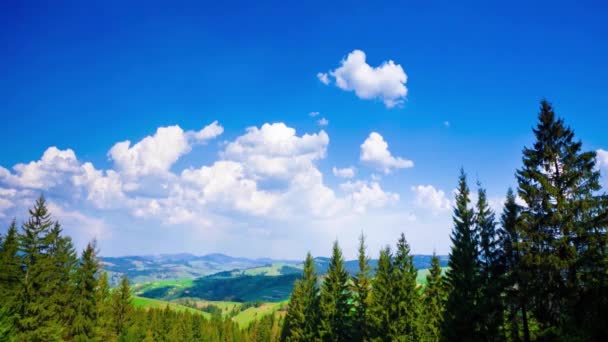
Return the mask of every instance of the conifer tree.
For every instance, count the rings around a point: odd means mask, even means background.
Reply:
[[[441,327],[443,320],[443,313],[446,299],[445,286],[442,275],[442,269],[440,265],[440,260],[434,252],[431,261],[431,266],[429,270],[429,274],[425,277],[427,282],[423,297],[424,317],[424,331],[422,340],[431,342],[440,340],[441,334]]]
[[[110,341],[114,335],[114,332],[112,328],[112,317],[113,311],[112,304],[112,300],[107,272],[102,272],[99,277],[95,293],[95,298],[97,321],[98,330],[100,331],[100,336],[103,341]]]
[[[477,305],[479,293],[478,279],[479,275],[478,266],[478,245],[474,233],[474,211],[469,207],[470,195],[465,173],[461,169],[453,217],[454,225],[451,238],[452,244],[446,277],[446,281],[450,292],[447,299],[442,332],[443,339],[451,341],[476,341],[480,319]]]
[[[566,336],[584,336],[591,339],[608,338],[608,328],[605,323],[607,300],[607,237],[606,196],[597,194],[600,189],[599,172],[596,167],[596,152],[582,152],[582,143],[574,139],[574,131],[557,118],[550,103],[543,99],[534,133],[536,140],[533,146],[523,150],[523,167],[517,171],[519,195],[526,204],[522,211],[520,249],[522,253],[521,264],[528,282],[521,286],[526,290],[525,297],[529,299],[534,315],[547,334]]]
[[[291,297],[283,333],[283,338],[288,341],[309,341],[315,339],[318,334],[318,299],[317,278],[314,267],[314,260],[309,252],[307,254],[304,264],[303,278],[296,281]]]
[[[365,341],[369,335],[367,325],[367,312],[370,302],[371,281],[370,276],[371,269],[369,265],[370,261],[366,254],[365,237],[362,232],[359,239],[358,260],[358,270],[353,280],[353,285],[351,290],[354,295],[355,308],[352,312],[353,317],[352,320],[353,328],[352,341]]]
[[[96,294],[96,290],[98,283],[96,276],[99,270],[99,264],[96,255],[95,242],[88,244],[82,254],[80,263],[76,272],[76,281],[74,301],[73,305],[75,309],[75,316],[70,326],[72,335],[75,341],[85,341],[96,340],[100,334],[97,323],[98,316],[97,311]]]
[[[392,289],[393,269],[392,254],[388,246],[380,251],[376,272],[372,282],[372,286],[370,306],[367,313],[369,339],[373,341],[393,341],[389,333],[391,330],[391,325],[395,318],[394,302]]]
[[[1,240],[0,247],[0,333],[0,340],[11,340],[14,334],[15,316],[16,305],[15,301],[18,287],[22,277],[20,258],[18,255],[19,244],[18,246],[18,235],[15,221],[13,220],[7,232],[6,236]]]
[[[494,212],[490,209],[487,199],[486,191],[478,184],[478,200],[476,206],[475,221],[476,239],[479,243],[479,277],[480,295],[478,304],[480,321],[480,329],[478,337],[484,340],[489,341],[503,339],[501,328],[503,324],[502,283],[502,275],[504,271],[502,264],[502,258],[499,246],[500,241],[497,233],[495,216]]]
[[[23,268],[25,273],[17,297],[17,313],[18,317],[16,327],[17,332],[16,341],[57,341],[61,339],[62,329],[61,323],[58,319],[58,310],[53,299],[57,291],[61,291],[55,279],[55,269],[51,252],[53,237],[51,230],[54,224],[47,209],[45,197],[41,195],[36,202],[33,208],[29,210],[30,218],[23,224],[20,239],[20,252],[23,257]]]
[[[130,325],[134,309],[132,303],[129,283],[127,275],[123,275],[118,288],[114,289],[112,293],[112,323],[114,335],[119,337],[127,332],[127,329]]]
[[[519,272],[519,267],[520,253],[518,249],[520,239],[519,234],[520,207],[516,202],[516,197],[512,189],[509,188],[501,217],[500,239],[504,269],[503,286],[505,290],[505,306],[510,340],[515,342],[520,340],[519,316],[521,315],[522,328],[525,342],[530,340],[528,322],[528,316],[524,299],[521,294],[520,288],[521,284]]]
[[[391,281],[395,311],[395,318],[391,323],[391,329],[390,333],[395,339],[406,341],[416,341],[420,339],[419,315],[419,306],[420,300],[416,282],[417,272],[413,263],[413,258],[410,254],[410,248],[403,233],[402,233],[398,241],[395,256],[393,260],[394,264],[393,269],[393,280]]]
[[[349,276],[344,266],[344,261],[341,250],[336,240],[333,245],[332,255],[329,264],[329,268],[320,291],[320,322],[319,327],[321,339],[325,341],[349,341],[350,324],[349,320],[350,312],[348,284]]]

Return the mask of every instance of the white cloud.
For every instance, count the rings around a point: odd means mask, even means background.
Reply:
[[[329,137],[322,129],[319,133],[297,136],[295,129],[287,126],[283,123],[275,123],[271,124],[265,123],[261,128],[253,127],[248,128],[246,133],[227,145],[222,155],[226,159],[242,162],[246,168],[246,172],[251,174],[256,178],[281,177],[285,178],[297,171],[309,169],[314,161],[325,157],[327,146],[329,142]]]
[[[434,214],[450,211],[452,207],[452,201],[447,197],[445,192],[437,189],[431,185],[418,185],[411,188],[415,195],[414,200],[415,205],[421,208],[431,210]]]
[[[314,112],[310,112],[309,115],[311,117],[315,117],[319,115],[321,113],[317,111],[312,111]]]
[[[344,178],[353,178],[355,174],[355,168],[353,167],[344,168],[340,169],[333,166],[332,171],[333,175],[337,177]]]
[[[336,86],[343,90],[350,91],[354,91],[357,96],[362,99],[379,99],[383,101],[386,107],[390,108],[403,103],[408,91],[405,85],[407,81],[407,76],[401,65],[395,63],[391,60],[384,62],[379,66],[375,67],[370,66],[366,61],[366,54],[360,50],[353,50],[346,58],[341,61],[341,66],[329,73],[335,80]],[[318,73],[317,76],[324,84],[329,84],[330,81],[327,73]]]
[[[328,85],[330,82],[328,74],[326,73],[319,72],[318,74],[317,72],[317,77],[323,84]]]
[[[196,141],[203,142],[210,140],[215,138],[223,133],[224,129],[221,125],[219,125],[217,120],[216,120],[199,131],[193,132],[188,132]]]
[[[11,174],[8,170],[4,169],[0,174],[0,179],[4,178],[8,184],[15,186],[26,188],[45,190],[57,185],[65,180],[63,174],[77,172],[79,168],[79,164],[72,149],[61,150],[54,146],[47,149],[39,161],[33,161],[27,164],[18,164],[13,167],[15,174]]]
[[[326,118],[322,118],[318,120],[317,123],[320,126],[326,126],[330,123],[329,122]]]
[[[367,163],[386,174],[390,173],[392,169],[409,168],[413,167],[414,165],[413,161],[401,158],[402,157],[393,157],[388,149],[388,144],[380,134],[376,132],[372,132],[360,147],[361,148],[360,159],[363,162]]]
[[[351,201],[351,205],[355,212],[364,213],[370,208],[379,208],[396,203],[399,199],[399,195],[394,193],[386,192],[380,187],[379,183],[375,182],[356,181],[354,182],[349,181],[340,185],[342,190],[349,193]]]
[[[608,151],[602,149],[598,149],[596,152],[596,158],[598,166],[598,167],[606,169],[607,173],[608,171]]]
[[[129,140],[117,143],[110,150],[108,155],[114,162],[118,170],[128,176],[133,177],[145,175],[166,175],[174,163],[182,156],[191,151],[191,141],[200,142],[205,142],[218,136],[223,132],[223,128],[215,121],[199,131],[194,131],[184,132],[182,128],[178,126],[159,127],[154,135],[146,137],[132,146]]]

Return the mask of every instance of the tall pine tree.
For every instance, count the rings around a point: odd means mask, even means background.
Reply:
[[[114,289],[112,293],[112,326],[114,334],[119,337],[124,334],[126,334],[128,328],[131,323],[134,308],[132,302],[128,277],[124,274],[117,289]]]
[[[314,260],[309,252],[304,263],[303,279],[297,280],[293,290],[284,327],[283,338],[288,341],[307,341],[314,340],[318,334],[318,318],[319,314],[318,309],[319,301],[317,285],[317,278],[314,266]]]
[[[398,241],[394,259],[392,287],[393,297],[395,309],[395,318],[391,323],[391,329],[390,334],[396,339],[402,341],[418,341],[420,338],[420,329],[419,320],[420,314],[419,310],[420,300],[416,281],[417,273],[413,263],[413,258],[410,254],[410,248],[403,233],[402,233]]]
[[[525,148],[523,152],[523,166],[517,172],[520,196],[526,204],[522,211],[521,232],[522,269],[526,271],[528,282],[524,286],[535,316],[547,335],[584,336],[594,339],[608,338],[608,327],[605,323],[607,311],[607,236],[608,218],[606,214],[606,195],[599,195],[599,172],[596,167],[596,155],[594,151],[584,152],[580,141],[575,140],[573,130],[557,118],[551,104],[543,99],[534,133],[536,140],[531,148]]]
[[[505,340],[502,329],[503,323],[503,309],[502,296],[503,290],[502,275],[504,271],[502,260],[500,245],[500,237],[497,232],[495,214],[490,208],[487,199],[486,191],[478,183],[478,198],[476,206],[475,221],[475,227],[477,238],[479,245],[479,277],[480,295],[478,305],[479,309],[480,325],[479,338],[488,341]]]
[[[449,291],[444,318],[442,333],[444,339],[451,341],[476,341],[479,330],[480,319],[478,311],[479,288],[478,245],[474,232],[474,211],[469,207],[470,195],[465,173],[461,169],[453,217],[454,225],[451,238],[452,244],[446,277]]]
[[[432,342],[440,341],[441,336],[441,327],[443,319],[446,296],[445,286],[442,275],[442,269],[440,265],[440,260],[434,251],[431,261],[431,266],[429,270],[429,274],[426,277],[426,285],[423,298],[424,322],[424,326],[422,336],[422,340]]]
[[[353,284],[351,290],[354,295],[354,300],[355,306],[352,315],[353,332],[351,337],[353,341],[363,341],[367,339],[369,335],[367,323],[367,313],[370,301],[371,282],[370,275],[371,269],[369,265],[370,261],[366,254],[365,237],[362,232],[359,239],[358,260],[358,270],[353,280]]]
[[[15,301],[17,292],[22,276],[20,258],[18,254],[19,245],[18,244],[18,234],[15,220],[10,225],[5,238],[0,243],[0,313],[0,340],[4,340],[8,341],[12,339],[14,334],[16,307]]]
[[[351,326],[349,320],[350,316],[349,291],[347,282],[349,279],[349,275],[344,266],[344,261],[341,250],[336,240],[333,245],[332,254],[329,264],[329,268],[322,285],[320,293],[320,327],[319,325],[320,336],[323,341],[350,341],[349,335]]]
[[[76,281],[74,301],[73,306],[75,310],[75,316],[70,327],[74,341],[89,341],[98,339],[100,335],[98,328],[97,319],[98,319],[96,290],[98,283],[96,276],[99,270],[99,264],[96,256],[95,243],[89,243],[83,252],[76,273]]]
[[[368,329],[369,339],[373,341],[392,341],[392,336],[389,335],[392,323],[395,321],[395,308],[393,296],[393,288],[392,284],[393,278],[393,268],[392,253],[388,246],[381,250],[375,275],[372,281],[372,286],[370,306],[367,313]]]

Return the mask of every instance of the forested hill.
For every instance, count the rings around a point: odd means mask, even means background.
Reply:
[[[200,256],[186,253],[166,254],[142,256],[101,257],[102,267],[110,275],[111,283],[116,284],[122,275],[127,275],[132,283],[140,283],[161,280],[193,279],[228,271],[235,273],[241,272],[268,275],[280,275],[290,273],[301,273],[303,261],[293,260],[286,260],[263,258],[254,259],[230,256],[217,253]],[[431,255],[414,255],[414,266],[418,269],[430,268]],[[315,266],[320,274],[326,273],[330,259],[325,257],[316,257]],[[345,261],[346,268],[352,275],[356,272],[358,265],[356,260]],[[448,256],[439,256],[443,268],[447,265]],[[370,264],[372,269],[376,268],[377,260],[371,260]]]

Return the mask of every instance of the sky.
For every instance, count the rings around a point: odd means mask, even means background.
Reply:
[[[80,248],[95,238],[102,255],[111,256],[188,252],[199,254],[216,252],[248,257],[302,258],[308,250],[315,255],[328,255],[336,238],[349,259],[355,256],[358,236],[364,232],[372,256],[404,232],[414,253],[449,253],[453,194],[460,168],[465,168],[474,192],[478,181],[484,184],[494,209],[500,211],[508,187],[516,187],[514,172],[521,164],[521,149],[531,144],[540,100],[546,97],[583,142],[583,149],[598,151],[598,168],[608,173],[608,83],[608,24],[608,6],[600,1],[557,1],[465,2],[443,1],[329,2],[325,1],[135,2],[101,1],[17,2],[0,3],[0,141],[0,234],[13,219],[23,223],[35,198],[44,193],[52,213]]]

